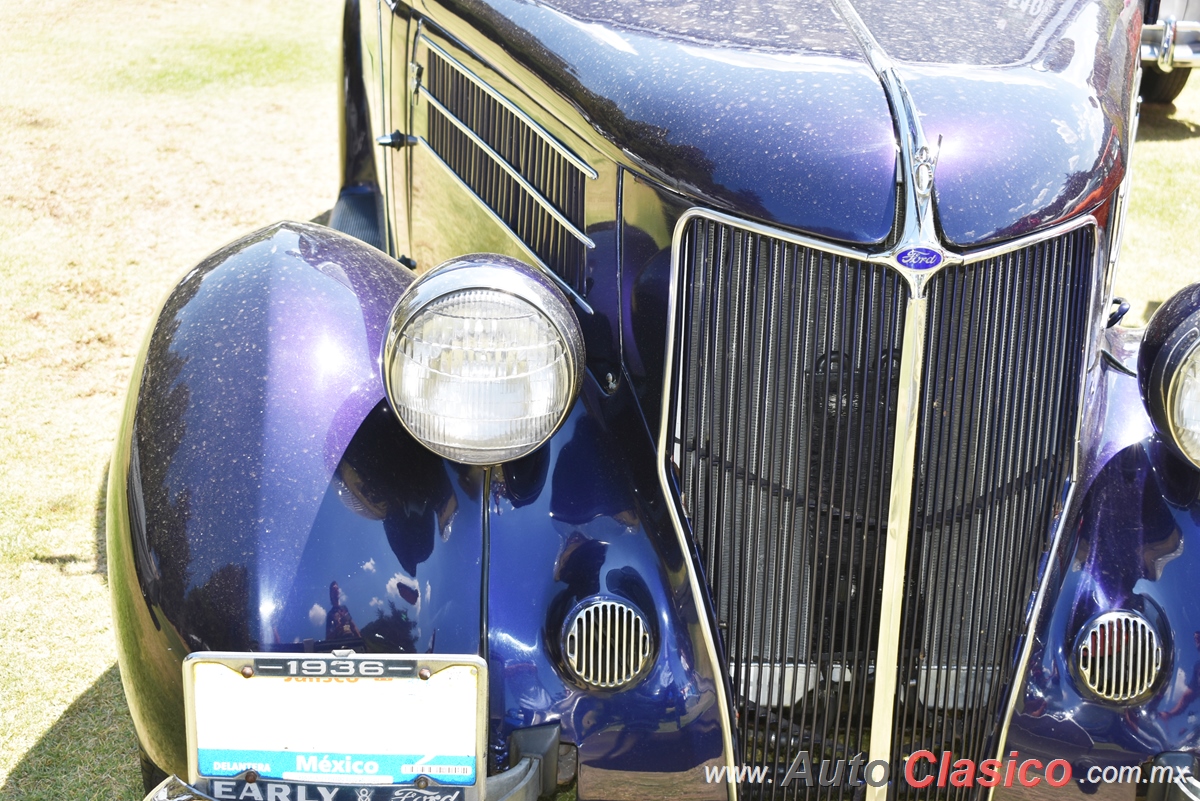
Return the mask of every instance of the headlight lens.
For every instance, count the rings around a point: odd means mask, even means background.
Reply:
[[[1168,408],[1176,443],[1185,456],[1195,464],[1200,465],[1200,350],[1199,343],[1195,343],[1184,358],[1181,365],[1172,379],[1172,385],[1168,393]]]
[[[1194,284],[1179,292],[1160,307],[1146,328],[1139,354],[1139,382],[1147,409],[1157,430],[1180,454],[1194,465],[1200,467],[1200,284]]]
[[[471,464],[496,464],[521,457],[544,443],[563,421],[578,391],[584,360],[582,336],[568,301],[546,276],[515,260],[492,254],[478,254],[449,261],[413,284],[393,312],[384,354],[385,383],[395,412],[410,433],[433,451],[453,461]]]

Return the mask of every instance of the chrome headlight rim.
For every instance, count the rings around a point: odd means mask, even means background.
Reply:
[[[1156,430],[1173,451],[1193,467],[1200,469],[1200,445],[1188,449],[1185,438],[1176,425],[1176,410],[1186,369],[1192,363],[1200,362],[1200,282],[1180,290],[1157,310],[1146,327],[1138,357],[1138,380],[1144,404]]]
[[[511,257],[489,253],[474,253],[448,260],[418,278],[403,294],[389,316],[386,329],[387,333],[381,355],[381,367],[385,391],[393,414],[407,433],[429,450],[455,463],[487,466],[502,464],[523,458],[543,446],[565,422],[581,389],[586,358],[583,336],[571,303],[551,278],[538,269]],[[536,443],[502,459],[475,459],[464,461],[442,451],[414,431],[402,414],[393,392],[395,352],[407,325],[435,302],[454,295],[477,290],[508,295],[523,301],[545,318],[561,339],[567,362],[568,400],[547,434]]]
[[[1191,362],[1200,361],[1200,315],[1198,315],[1197,324],[1190,332],[1189,342],[1182,345],[1187,351],[1178,359],[1178,365],[1171,373],[1166,393],[1166,424],[1172,441],[1178,451],[1195,466],[1200,468],[1200,448],[1188,449],[1183,445],[1184,437],[1176,426],[1176,414],[1186,366]]]

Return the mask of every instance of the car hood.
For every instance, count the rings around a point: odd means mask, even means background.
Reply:
[[[647,175],[716,207],[825,237],[857,244],[880,243],[892,230],[896,209],[897,141],[889,102],[857,36],[834,3],[819,0],[741,2],[737,0],[450,0],[431,2],[426,7],[435,23],[459,17],[506,50],[578,107],[587,121]],[[898,6],[889,0],[856,0],[853,10],[908,86],[930,141],[942,140],[935,185],[938,219],[948,246],[966,249],[1058,222],[1096,204],[1114,188],[1126,165],[1133,70],[1140,21],[1135,4],[1111,0],[980,0],[951,4],[921,0]]]

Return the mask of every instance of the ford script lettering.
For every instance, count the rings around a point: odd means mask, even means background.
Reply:
[[[928,248],[917,247],[904,250],[897,254],[897,261],[902,265],[911,269],[925,270],[937,267],[943,260],[942,255],[936,251]]]

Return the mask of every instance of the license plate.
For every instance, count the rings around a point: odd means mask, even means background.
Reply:
[[[235,779],[213,779],[208,782],[207,794],[217,801],[467,801],[466,793],[472,788],[433,786],[423,790],[413,786],[397,787],[312,784],[303,784],[260,779],[253,783]]]
[[[483,761],[485,744],[486,664],[477,656],[300,654],[273,655],[201,652],[189,655],[184,664],[190,781],[226,781],[252,770],[263,780],[315,785],[308,797],[320,800],[316,786],[390,787],[433,784],[462,787],[475,786]]]

